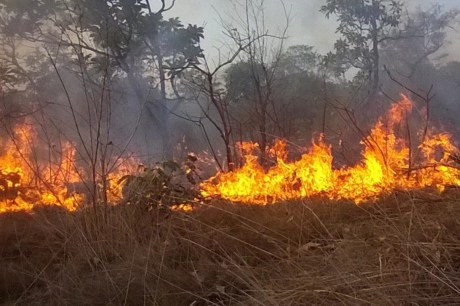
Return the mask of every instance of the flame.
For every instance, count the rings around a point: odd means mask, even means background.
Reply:
[[[136,158],[132,157],[128,157],[122,159],[120,158],[116,165],[115,169],[109,173],[107,178],[108,184],[108,191],[107,195],[108,197],[108,201],[112,203],[116,203],[123,199],[123,184],[121,184],[125,176],[132,175],[138,173],[142,169],[142,165]]]
[[[354,166],[333,169],[333,156],[331,152],[331,146],[325,143],[322,137],[312,144],[311,148],[298,160],[291,162],[287,159],[286,143],[278,139],[268,151],[269,155],[276,158],[276,164],[267,170],[259,163],[256,154],[257,144],[246,142],[240,144],[245,163],[241,168],[233,172],[221,173],[201,184],[201,192],[204,197],[217,197],[238,202],[259,204],[321,196],[334,200],[347,199],[358,203],[375,199],[384,194],[397,190],[411,190],[429,187],[433,187],[440,191],[449,185],[460,186],[460,169],[450,163],[450,154],[459,151],[452,143],[450,135],[446,133],[426,133],[417,148],[412,149],[403,138],[397,137],[396,128],[401,127],[413,108],[413,102],[403,94],[400,101],[392,106],[387,115],[380,118],[362,142],[365,146],[362,156],[362,161]]]
[[[174,211],[185,212],[185,213],[189,212],[194,211],[194,208],[192,204],[179,204],[171,206],[171,209]]]
[[[291,161],[288,157],[287,143],[279,139],[267,151],[267,155],[276,162],[268,169],[259,163],[258,147],[256,143],[246,142],[240,144],[245,163],[240,169],[232,172],[222,172],[200,184],[202,197],[217,197],[237,202],[266,205],[274,202],[315,197],[323,197],[333,200],[347,199],[359,203],[372,200],[396,190],[412,190],[429,187],[442,191],[449,185],[460,186],[460,168],[452,162],[451,156],[458,151],[448,133],[436,133],[428,131],[412,139],[412,144],[398,135],[398,131],[408,128],[407,118],[413,110],[413,102],[406,96],[402,95],[401,100],[393,105],[385,116],[381,116],[368,135],[360,141],[364,146],[361,161],[355,165],[341,168],[333,167],[334,161],[331,146],[325,142],[323,136],[315,140],[310,148],[297,160]],[[88,201],[83,194],[69,188],[70,184],[80,184],[88,180],[84,170],[79,166],[76,146],[70,142],[64,142],[57,150],[50,148],[47,162],[39,158],[32,140],[39,138],[30,123],[17,126],[9,139],[2,140],[0,154],[0,213],[9,211],[30,210],[36,205],[58,205],[70,211],[76,210]],[[139,162],[134,158],[119,158],[109,170],[106,181],[107,201],[114,204],[123,198],[121,182],[126,175],[130,175],[139,171]],[[184,203],[173,206],[173,210],[188,212],[194,209],[191,204]],[[105,184],[97,182],[98,188]]]
[[[84,196],[87,178],[83,169],[78,165],[75,145],[70,142],[64,142],[58,150],[49,149],[49,160],[45,162],[39,159],[33,149],[34,145],[32,140],[37,138],[37,134],[30,124],[25,123],[16,127],[10,138],[3,141],[0,153],[0,212],[27,211],[32,210],[34,206],[39,205],[53,206],[54,205],[62,207],[69,211],[74,211],[89,201]],[[108,174],[107,186],[108,202],[113,203],[122,198],[121,187],[118,180],[127,173],[133,172],[135,162],[134,158],[124,159],[119,158],[116,169]],[[68,187],[73,184],[84,190],[74,190]]]

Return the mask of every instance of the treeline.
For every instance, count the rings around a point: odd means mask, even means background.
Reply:
[[[268,20],[263,20],[264,2],[259,0],[244,0],[235,6],[236,22],[221,22],[228,44],[217,56],[209,58],[200,45],[206,35],[205,29],[196,25],[186,25],[178,18],[165,18],[174,14],[174,1],[120,0],[5,0],[0,5],[0,72],[1,100],[0,119],[5,137],[11,136],[17,122],[32,122],[39,131],[40,140],[54,151],[59,140],[70,140],[77,144],[78,153],[82,160],[94,169],[107,166],[100,162],[134,151],[143,159],[168,159],[189,151],[209,150],[221,169],[233,169],[239,162],[236,142],[248,140],[258,143],[262,163],[266,162],[265,155],[273,140],[280,137],[299,145],[307,145],[312,137],[324,132],[331,143],[353,142],[357,125],[364,131],[401,92],[408,92],[421,107],[430,106],[430,121],[441,121],[451,129],[458,128],[460,71],[460,62],[439,61],[444,46],[448,29],[456,26],[458,10],[445,11],[437,4],[427,10],[408,11],[402,2],[386,0],[325,0],[319,14],[338,20],[338,39],[330,53],[321,56],[309,45],[289,45],[289,10],[282,2],[278,3],[285,27],[276,32],[271,31]]]

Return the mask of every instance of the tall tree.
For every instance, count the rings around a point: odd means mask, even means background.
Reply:
[[[148,0],[39,0],[35,1],[19,0],[5,0],[0,3],[0,69],[1,85],[27,92],[30,99],[38,102],[33,109],[29,108],[40,128],[40,136],[48,142],[40,144],[52,150],[62,137],[75,143],[79,159],[86,169],[82,177],[88,179],[95,207],[100,201],[107,203],[107,180],[109,172],[113,170],[137,129],[138,121],[128,122],[124,117],[130,113],[120,114],[121,104],[132,104],[136,100],[156,125],[156,129],[163,138],[163,155],[170,153],[169,124],[168,120],[170,99],[167,88],[169,83],[164,69],[170,60],[171,65],[183,65],[195,61],[202,51],[198,44],[203,36],[203,29],[192,25],[185,26],[177,19],[163,20],[163,14],[172,8],[175,1],[162,0],[159,10],[153,11]],[[130,130],[124,138],[114,132],[114,125]],[[102,199],[96,191],[99,187],[98,182],[102,183]],[[122,122],[115,121],[114,112]],[[152,127],[147,131],[152,138]],[[127,103],[114,103],[122,99]]]
[[[179,68],[184,67],[191,62],[197,62],[199,57],[203,57],[199,42],[203,37],[203,28],[192,25],[184,26],[178,18],[163,19],[163,14],[172,9],[175,1],[171,1],[169,6],[162,0],[159,10],[154,11],[148,0],[128,1],[119,1],[109,0],[96,2],[88,0],[78,0],[82,3],[81,10],[78,14],[83,17],[84,28],[90,32],[98,47],[107,50],[114,64],[125,74],[133,92],[141,103],[146,103],[146,109],[150,119],[155,122],[161,133],[163,145],[163,154],[168,157],[171,152],[171,141],[169,135],[169,123],[170,111],[180,100],[175,89],[174,82],[179,76],[175,74],[174,79],[168,78],[167,71],[170,67]],[[146,79],[151,79],[150,85],[159,93],[155,96],[147,96],[153,90],[144,86]],[[171,97],[168,92],[177,94]],[[168,89],[168,85],[173,88]]]
[[[396,72],[401,76],[411,79],[422,68],[433,65],[432,59],[440,59],[447,55],[441,52],[442,47],[447,43],[446,37],[447,35],[446,30],[452,26],[455,22],[459,12],[458,10],[453,10],[443,11],[441,5],[434,5],[426,10],[419,9],[405,17],[403,29],[405,39],[389,40],[382,44],[382,52],[383,61],[388,68]]]
[[[50,72],[50,58],[47,53],[57,60],[57,66],[73,71],[88,85],[109,71],[111,81],[123,82],[128,85],[130,93],[134,95],[136,100],[144,109],[144,114],[162,137],[164,156],[170,152],[169,125],[169,110],[181,101],[170,87],[174,87],[174,82],[168,76],[165,69],[169,66],[180,67],[197,60],[202,54],[199,41],[203,38],[203,28],[192,25],[184,26],[178,18],[164,19],[163,14],[172,9],[175,1],[161,0],[155,11],[148,0],[100,0],[96,1],[82,0],[39,0],[31,2],[26,0],[8,0],[1,3],[2,15],[0,22],[0,38],[1,42],[0,59],[5,68],[14,68],[21,83],[28,82],[32,84],[42,77],[45,71]],[[31,50],[20,48],[25,41]],[[33,60],[31,55],[33,50],[37,51]],[[39,88],[35,85],[37,93]]]
[[[400,34],[396,31],[401,21],[401,16],[403,9],[403,5],[401,1],[391,0],[327,0],[326,4],[322,6],[320,11],[328,18],[332,15],[336,15],[339,21],[339,25],[337,31],[342,37],[335,44],[335,53],[329,53],[325,61],[334,62],[338,73],[343,73],[352,67],[359,70],[358,77],[367,78],[369,86],[370,98],[373,98],[378,91],[380,79],[379,71],[380,61],[380,47],[385,41],[398,38]]]
[[[319,76],[320,62],[321,57],[310,46],[302,45],[295,45],[287,48],[279,57],[278,61],[266,63],[268,69],[274,69],[274,74],[270,83],[260,83],[265,74],[263,66],[259,64],[255,66],[247,61],[242,61],[232,64],[226,71],[226,97],[229,101],[230,105],[231,118],[235,121],[234,126],[240,128],[240,138],[256,141],[259,139],[259,126],[255,124],[260,113],[258,91],[264,92],[268,90],[267,86],[271,87],[271,102],[266,114],[267,118],[266,127],[269,134],[288,139],[292,141],[297,138],[306,137],[314,129],[319,127],[313,125],[314,117],[319,118],[318,113],[321,109],[318,104],[322,81]]]
[[[272,122],[277,127],[276,131],[280,132],[280,127],[275,104],[274,96],[276,77],[285,47],[289,25],[289,14],[282,2],[280,8],[284,9],[283,26],[277,35],[269,34],[270,30],[265,19],[265,1],[261,0],[247,0],[240,3],[244,9],[240,24],[233,28],[228,28],[227,30],[231,39],[238,45],[243,45],[248,42],[240,55],[240,60],[245,63],[242,68],[247,70],[249,85],[252,91],[251,97],[248,101],[252,107],[253,115],[253,124],[257,126],[258,132],[257,142],[260,150],[260,159],[262,163],[266,163],[266,152],[273,137],[274,131],[269,129]]]

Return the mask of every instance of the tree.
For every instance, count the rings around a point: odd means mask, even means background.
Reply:
[[[199,44],[203,36],[203,28],[192,25],[184,26],[178,18],[163,19],[163,14],[172,9],[175,1],[161,0],[158,10],[154,11],[148,0],[130,1],[106,0],[93,1],[83,0],[34,1],[32,5],[27,1],[7,1],[1,5],[4,13],[1,20],[2,46],[4,51],[0,56],[5,59],[21,73],[22,81],[27,78],[29,83],[33,83],[35,77],[43,76],[43,71],[49,70],[50,65],[46,49],[53,54],[56,50],[61,57],[73,58],[75,65],[65,67],[74,69],[75,74],[82,74],[78,67],[84,65],[92,76],[103,73],[109,65],[111,72],[111,78],[127,84],[132,95],[131,100],[136,101],[144,108],[144,117],[156,127],[162,139],[164,157],[170,154],[169,124],[170,110],[181,101],[173,89],[174,83],[166,74],[166,68],[170,66],[180,67],[197,60],[203,54]],[[29,61],[32,65],[25,65],[25,57],[31,57],[31,50],[20,53],[22,41],[38,50],[34,60]],[[36,69],[37,75],[32,69],[42,63],[49,67],[45,70],[41,67]],[[180,74],[173,79],[180,79]]]
[[[300,138],[309,137],[314,129],[319,127],[313,123],[321,109],[318,104],[319,103],[322,84],[321,73],[321,57],[315,52],[311,46],[301,45],[295,45],[289,47],[281,54],[275,63],[270,62],[266,64],[269,69],[274,69],[274,75],[269,86],[271,86],[270,106],[267,111],[267,128],[268,134],[277,137],[282,137],[293,141]],[[259,127],[253,123],[258,116],[258,89],[259,85],[258,80],[263,78],[265,72],[261,64],[254,66],[249,62],[241,61],[233,64],[226,70],[226,96],[230,103],[230,112],[235,126],[240,128],[240,138],[256,141],[259,139]],[[260,88],[263,93],[268,89],[264,86]]]
[[[320,74],[321,65],[320,64],[322,59],[320,55],[314,50],[314,47],[306,45],[294,45],[289,47],[288,47],[282,55],[280,61],[280,70],[285,74],[290,74],[307,73],[313,75]]]
[[[427,10],[423,11],[419,9],[415,12],[407,15],[404,19],[404,25],[402,30],[404,34],[404,39],[388,40],[382,44],[381,51],[384,64],[391,70],[396,71],[399,75],[412,80],[419,70],[430,67],[434,71],[433,60],[438,60],[447,55],[439,52],[446,43],[446,30],[453,25],[458,15],[458,10],[443,11],[440,5],[434,5]],[[423,74],[427,74],[424,70]]]
[[[172,79],[168,79],[165,70],[166,65],[185,65],[196,60],[202,51],[198,44],[203,36],[203,29],[193,25],[184,26],[177,18],[163,20],[163,13],[171,9],[175,1],[167,6],[164,0],[158,11],[152,11],[148,0],[125,1],[109,0],[90,1],[86,0],[57,0],[17,1],[10,0],[0,3],[0,68],[4,67],[2,85],[8,85],[12,91],[22,91],[29,98],[23,100],[35,102],[22,115],[29,115],[35,119],[41,129],[40,137],[46,140],[45,147],[52,148],[59,138],[77,143],[78,156],[88,173],[82,174],[82,179],[88,179],[94,205],[101,202],[107,203],[106,191],[108,174],[115,166],[133,138],[131,134],[121,136],[116,133],[116,126],[122,126],[124,131],[128,124],[132,134],[137,132],[137,122],[117,122],[121,117],[121,106],[136,101],[143,109],[143,113],[151,113],[149,119],[155,122],[163,137],[164,152],[170,153],[168,145],[168,121],[170,102],[181,103],[180,99],[171,96],[167,86],[174,86]],[[100,182],[103,187],[102,197],[96,193]]]
[[[400,23],[403,6],[402,2],[394,0],[327,0],[326,4],[322,6],[320,11],[328,18],[332,15],[337,15],[339,23],[336,31],[343,36],[335,44],[335,53],[329,53],[326,58],[326,62],[334,63],[338,73],[342,74],[350,68],[353,67],[359,70],[357,78],[368,78],[370,97],[372,99],[378,91],[380,79],[379,71],[380,67],[380,45],[386,41],[400,38],[400,34],[397,30]]]
[[[195,71],[190,74],[192,78],[188,81],[197,93],[195,99],[202,111],[202,116],[188,119],[202,127],[204,118],[209,121],[220,136],[224,144],[227,169],[231,171],[236,165],[234,150],[234,130],[233,121],[230,117],[229,109],[232,102],[221,82],[224,70],[238,59],[249,63],[251,81],[257,94],[253,105],[257,113],[254,121],[258,128],[258,139],[262,160],[268,145],[269,134],[267,129],[269,120],[269,109],[273,104],[271,89],[284,44],[289,18],[285,10],[286,26],[281,36],[275,36],[270,34],[264,19],[264,0],[246,0],[244,1],[234,1],[235,7],[235,14],[238,20],[231,20],[236,24],[227,24],[222,20],[225,35],[230,39],[227,58],[223,60],[220,53],[216,62],[204,57],[199,58],[198,62],[190,61],[186,67],[172,68],[170,73],[174,76],[189,70]],[[206,102],[201,101],[204,95]]]
[[[239,3],[244,10],[240,17],[240,22],[236,25],[226,25],[228,35],[234,43],[239,46],[245,45],[239,57],[242,64],[240,67],[247,73],[249,83],[245,86],[250,86],[252,91],[251,96],[247,96],[252,109],[253,119],[252,117],[253,124],[257,126],[258,132],[257,141],[260,151],[260,159],[263,165],[266,161],[266,152],[275,132],[270,130],[270,124],[272,123],[277,127],[276,130],[280,133],[280,127],[275,104],[274,95],[277,74],[285,47],[289,25],[289,13],[281,0],[280,4],[284,11],[283,27],[278,35],[271,34],[265,20],[265,2],[262,0],[247,0]]]
[[[195,62],[203,56],[200,41],[203,37],[203,28],[189,24],[186,28],[178,18],[163,19],[163,14],[173,8],[174,0],[169,7],[163,0],[159,10],[153,11],[149,1],[145,0],[135,1],[99,1],[81,0],[83,3],[78,14],[83,17],[84,29],[89,31],[99,47],[107,50],[113,63],[125,74],[138,101],[147,101],[146,110],[149,115],[150,120],[156,122],[156,126],[161,130],[164,157],[171,153],[171,141],[169,135],[169,122],[170,112],[180,100],[174,86],[180,74],[175,75],[169,79],[166,72],[172,68],[179,69]],[[143,85],[148,78],[152,79],[151,86],[158,91],[158,95],[148,96],[152,89]],[[175,93],[171,99],[170,93]],[[168,84],[171,85],[168,91]]]

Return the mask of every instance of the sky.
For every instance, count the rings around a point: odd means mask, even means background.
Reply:
[[[329,20],[318,10],[327,0],[284,0],[284,5],[290,13],[289,38],[288,45],[303,44],[313,46],[320,54],[324,54],[333,49],[333,45],[338,36],[335,32],[337,24],[333,15]],[[205,27],[205,38],[201,45],[207,54],[215,59],[218,49],[224,49],[225,36],[223,32],[221,20],[228,22],[235,18],[235,12],[232,5],[233,0],[176,0],[175,7],[164,17],[179,17],[186,24],[190,23]],[[279,34],[285,23],[282,0],[265,0],[266,12],[266,20],[275,34]],[[409,10],[413,10],[419,5],[422,9],[427,8],[436,3],[440,4],[446,9],[460,8],[460,0],[402,0]],[[449,60],[460,60],[460,25],[457,25],[458,30],[449,30],[448,40],[452,41],[443,50],[450,54]],[[154,4],[160,0],[150,0]]]

